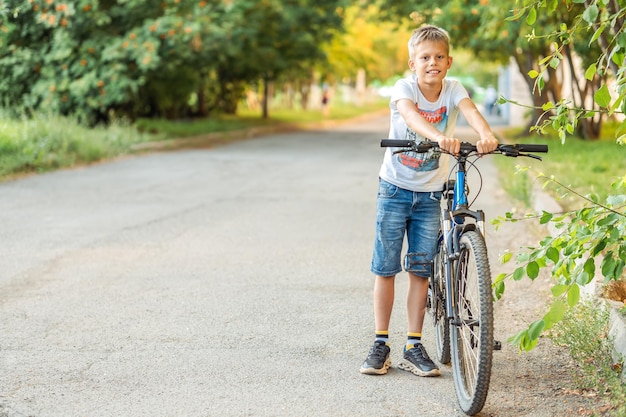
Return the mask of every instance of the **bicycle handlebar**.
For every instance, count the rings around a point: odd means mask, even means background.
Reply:
[[[519,154],[522,152],[529,152],[548,153],[548,146],[540,144],[499,144],[495,153],[500,153],[506,156],[516,157],[519,156],[528,156],[540,159],[539,157],[533,155]],[[427,141],[419,143],[411,140],[383,139],[381,141],[381,147],[391,147],[404,148],[399,152],[410,151],[414,151],[420,153],[426,152],[432,148],[438,148],[439,146],[437,142],[431,142]],[[474,145],[467,142],[461,142],[460,152],[467,154],[474,152],[477,152],[477,147]]]

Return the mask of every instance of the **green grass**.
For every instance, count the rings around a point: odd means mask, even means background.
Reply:
[[[617,179],[623,177],[626,173],[626,146],[617,144],[613,136],[607,133],[606,138],[594,141],[587,141],[569,137],[563,145],[558,139],[541,136],[530,136],[515,140],[524,143],[541,143],[548,144],[550,151],[546,154],[542,154],[543,162],[536,161],[526,158],[519,158],[513,162],[507,158],[498,158],[494,159],[501,173],[501,181],[503,188],[524,206],[529,207],[532,200],[532,193],[533,183],[538,183],[541,187],[546,180],[538,180],[537,175],[541,173],[548,177],[552,177],[566,187],[561,187],[551,183],[545,189],[556,198],[566,211],[580,208],[584,205],[585,201],[573,193],[566,190],[567,186],[581,195],[596,194],[602,202],[611,192],[611,184]],[[514,136],[514,132],[509,132],[509,136]],[[523,169],[516,172],[516,167]],[[530,168],[527,172],[523,170]]]
[[[13,119],[0,115],[0,178],[4,179],[24,173],[43,172],[71,166],[95,162],[129,152],[132,145],[153,138],[139,133],[129,125],[118,121],[105,128],[89,128],[82,126],[72,119],[58,116],[39,114],[32,118]]]
[[[136,127],[141,131],[163,134],[166,138],[180,138],[218,132],[225,132],[260,126],[272,126],[286,123],[304,127],[308,124],[320,122],[327,120],[340,120],[349,119],[361,115],[388,108],[388,99],[382,99],[359,106],[337,103],[331,106],[329,117],[324,117],[319,109],[303,110],[299,108],[293,109],[269,109],[269,119],[263,119],[260,111],[254,111],[243,108],[239,110],[236,116],[228,115],[222,115],[208,119],[201,119],[174,121],[158,119],[142,119],[136,122]]]
[[[599,305],[597,301],[588,300],[580,303],[568,311],[563,321],[555,325],[548,335],[553,342],[559,345],[567,347],[572,357],[579,365],[579,371],[573,380],[573,389],[589,395],[594,395],[598,397],[598,415],[622,416],[626,415],[626,386],[621,379],[621,372],[623,361],[617,364],[613,362],[612,355],[613,348],[611,339],[607,337],[609,329],[609,313],[607,308]]]

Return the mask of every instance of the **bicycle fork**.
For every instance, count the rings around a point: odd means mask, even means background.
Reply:
[[[452,324],[457,326],[461,324],[459,317],[455,313],[457,310],[457,300],[454,296],[459,290],[457,287],[459,283],[456,278],[457,268],[461,253],[459,239],[464,230],[469,227],[474,228],[484,235],[484,213],[480,210],[474,212],[465,208],[460,210],[465,217],[470,217],[474,219],[476,223],[470,225],[462,223],[458,224],[455,220],[459,213],[459,210],[451,211],[442,208],[441,223],[445,261],[445,281],[446,315]]]
[[[452,234],[454,230],[452,227],[452,218],[449,210],[443,209],[441,218],[444,256],[445,261],[445,306],[446,316],[450,322],[457,326],[454,315],[455,307],[454,288],[455,286],[453,272],[454,274],[453,267],[454,263],[458,257],[454,247]]]

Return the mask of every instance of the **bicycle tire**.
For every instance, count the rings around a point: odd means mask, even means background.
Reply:
[[[469,415],[474,415],[481,411],[485,403],[490,383],[493,349],[493,305],[490,270],[488,261],[486,245],[483,237],[478,231],[466,231],[459,238],[460,256],[456,264],[455,321],[451,327],[451,355],[453,376],[458,403],[463,411]]]
[[[429,285],[430,289],[429,294],[430,299],[428,303],[431,320],[434,328],[436,349],[436,360],[442,364],[449,364],[451,359],[450,354],[450,333],[449,320],[446,313],[445,292],[445,259],[444,244],[442,238],[440,237],[437,251],[434,258],[432,276]]]

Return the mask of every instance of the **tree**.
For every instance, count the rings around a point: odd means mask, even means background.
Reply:
[[[534,79],[536,88],[541,91],[545,85],[546,71],[559,68],[564,61],[571,66],[573,61],[573,51],[581,58],[585,76],[580,82],[575,70],[571,69],[574,79],[573,86],[584,86],[572,98],[548,101],[542,105],[542,109],[551,113],[539,129],[549,126],[557,129],[563,142],[567,134],[578,133],[583,137],[598,137],[603,116],[612,116],[618,113],[626,114],[626,76],[624,72],[625,63],[626,37],[624,26],[626,0],[605,1],[589,0],[566,0],[561,7],[557,1],[539,1],[523,0],[523,6],[512,19],[517,19],[526,15],[526,22],[535,28],[538,15],[556,15],[557,19],[561,19],[557,29],[542,32],[538,37],[535,33],[529,38],[531,42],[538,38],[549,41],[552,46],[552,52],[539,62],[539,70],[528,73]],[[564,7],[575,12],[573,19],[564,20],[556,11]],[[622,127],[618,132],[624,133],[618,139],[621,143],[626,137],[626,125],[622,122]],[[609,81],[614,82],[615,99],[611,95]]]
[[[192,113],[205,115],[212,110],[234,111],[246,83],[263,79],[270,82],[295,68],[309,67],[316,61],[324,58],[321,47],[341,23],[340,11],[344,0],[311,1],[307,0],[242,0],[237,2],[222,0],[66,0],[14,0],[0,3],[9,5],[0,10],[0,92],[4,106],[20,111],[34,111],[39,109],[78,116],[89,123],[108,120],[111,115],[178,117],[191,114],[190,101],[195,107]]]
[[[366,4],[355,4],[345,10],[344,17],[345,32],[336,35],[325,49],[329,58],[329,70],[338,78],[355,79],[357,69],[365,69],[368,79],[384,81],[407,70],[408,54],[406,43],[410,35],[410,30],[406,20],[399,23],[381,20],[380,15],[380,7],[368,3]]]
[[[59,1],[47,0],[9,1],[11,13],[4,13],[0,29],[0,44],[4,47],[0,57],[0,92],[4,99],[4,105],[19,111],[30,111],[42,109],[63,114],[74,114],[89,123],[107,120],[112,112],[134,115],[146,112],[145,108],[162,109],[163,103],[156,103],[155,96],[159,82],[167,79],[178,65],[189,59],[189,46],[198,25],[188,17],[202,8],[194,2],[187,0],[165,2],[153,0],[102,1],[90,0]],[[179,79],[179,88],[188,88],[192,81]]]
[[[265,0],[260,3],[256,1],[247,1],[235,2],[233,8],[243,15],[246,26],[233,29],[234,38],[241,42],[240,55],[226,62],[223,68],[229,72],[236,72],[247,81],[262,81],[264,87],[263,118],[268,117],[268,107],[269,85],[286,74],[296,72],[307,73],[316,62],[326,59],[321,46],[329,41],[334,31],[341,26],[342,22],[339,12],[341,5],[346,2],[340,0],[314,1],[304,0]]]

